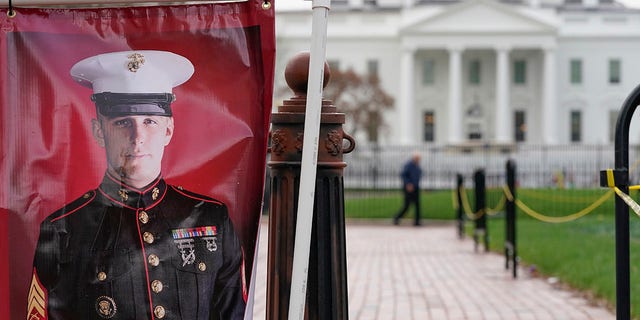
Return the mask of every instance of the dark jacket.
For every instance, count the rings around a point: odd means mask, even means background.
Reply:
[[[419,186],[422,173],[422,171],[418,164],[417,164],[411,160],[404,164],[401,174],[401,176],[403,183],[403,187],[406,191],[406,185],[411,184],[414,186],[414,190],[417,190],[421,187]]]
[[[145,189],[137,189],[123,185],[107,174],[100,186],[46,218],[42,223],[34,260],[33,281],[44,291],[47,319],[176,319],[193,320],[216,319],[242,319],[245,303],[241,275],[242,251],[226,208],[222,202],[169,185],[160,177]],[[31,306],[29,313],[35,312]]]

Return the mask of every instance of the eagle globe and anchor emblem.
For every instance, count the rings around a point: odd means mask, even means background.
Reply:
[[[96,301],[96,311],[101,318],[105,319],[109,319],[113,317],[116,313],[117,307],[113,298],[105,296],[100,296]]]

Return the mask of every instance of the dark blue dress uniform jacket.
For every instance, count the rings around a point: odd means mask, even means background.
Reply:
[[[168,185],[161,177],[144,189],[137,189],[126,186],[107,174],[99,187],[51,215],[42,223],[34,261],[34,278],[45,293],[46,319],[177,319],[192,320],[215,319],[242,319],[245,305],[241,275],[242,250],[224,204],[216,200]]]

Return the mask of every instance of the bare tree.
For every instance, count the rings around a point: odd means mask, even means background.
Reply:
[[[365,131],[368,141],[377,144],[379,140],[379,132],[388,125],[384,122],[384,112],[393,108],[394,99],[383,90],[380,85],[380,81],[377,75],[371,75],[363,76],[358,74],[351,69],[345,71],[335,70],[331,70],[331,77],[328,85],[324,91],[324,95],[325,99],[332,100],[340,112],[344,112],[350,120],[352,125],[351,132],[354,136],[360,130]]]

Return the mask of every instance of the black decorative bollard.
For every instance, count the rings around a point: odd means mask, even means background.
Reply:
[[[458,235],[460,239],[464,239],[464,210],[462,202],[462,198],[463,182],[463,176],[459,172],[456,176],[456,187],[457,185],[456,194],[456,198],[458,206],[456,214],[457,222]]]
[[[343,132],[342,125],[345,120],[345,114],[337,112],[331,101],[323,100],[322,104],[317,166],[315,199],[305,307],[305,319],[317,320],[348,319],[346,254],[345,241],[343,172],[346,164],[343,160],[343,154],[351,152],[355,146],[353,138]],[[289,309],[298,195],[299,189],[308,73],[309,53],[301,53],[292,58],[285,71],[285,77],[289,86],[294,91],[294,97],[285,101],[272,116],[271,143],[271,157],[268,163],[271,174],[271,186],[267,279],[267,320],[287,319]],[[329,66],[325,63],[324,86],[329,82]],[[346,138],[349,142],[345,149],[343,142]]]
[[[485,173],[483,169],[477,169],[474,173],[475,199],[475,211],[478,216],[475,220],[474,241],[474,248],[477,253],[478,250],[480,238],[484,239],[485,252],[489,250],[489,237],[487,228],[486,205],[486,194]]]
[[[629,207],[621,197],[616,197],[615,202],[616,257],[616,318],[625,320],[630,319],[631,315],[630,286],[630,241],[629,218]],[[614,141],[615,139],[615,169],[611,170],[601,171],[601,186],[606,187],[618,187],[622,193],[628,193],[629,189],[629,132],[631,120],[635,111],[640,104],[640,84],[631,93],[624,102],[617,119]]]
[[[506,164],[506,184],[507,190],[505,191],[506,195],[505,212],[506,210],[505,237],[505,247],[506,269],[508,269],[511,261],[513,278],[517,278],[517,261],[516,238],[516,207],[515,203],[516,199],[516,166],[513,160],[508,160]]]

